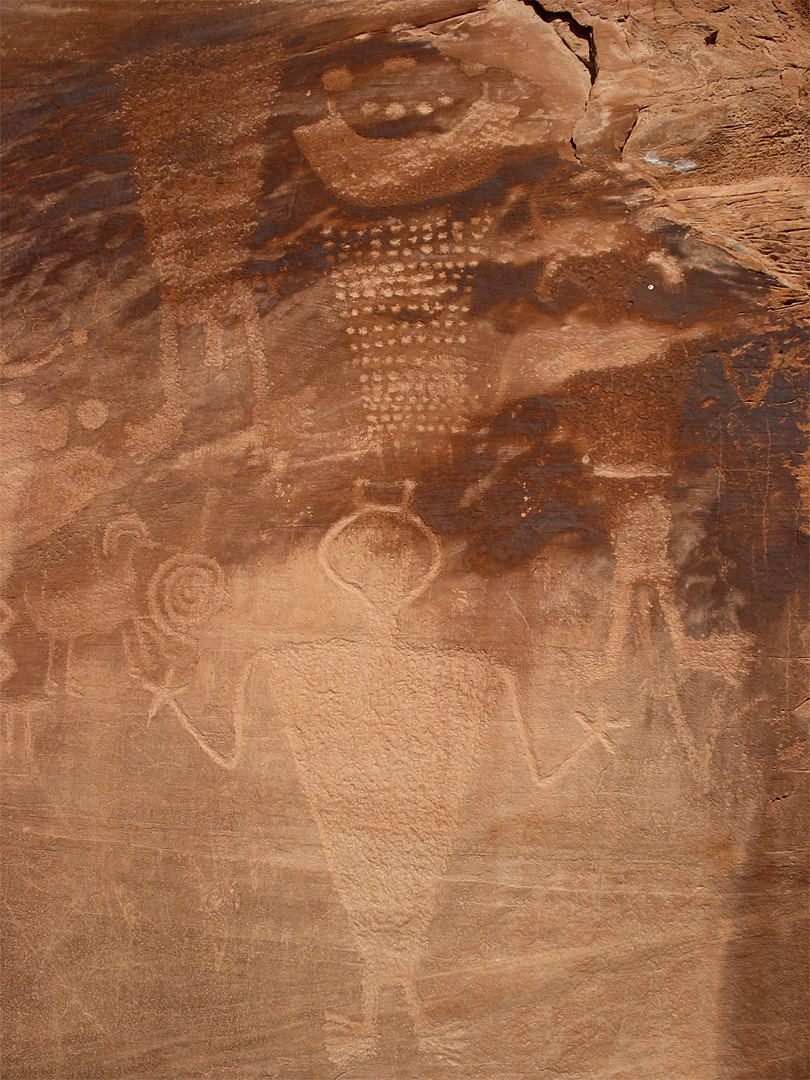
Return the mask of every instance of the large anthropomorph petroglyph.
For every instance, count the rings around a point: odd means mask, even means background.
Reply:
[[[367,1057],[377,1049],[379,1000],[384,987],[400,986],[423,1046],[438,1057],[452,1060],[463,1036],[464,1023],[430,1024],[418,999],[416,980],[440,885],[453,844],[463,804],[493,723],[500,717],[523,752],[527,776],[541,791],[550,788],[580,754],[602,747],[615,755],[610,728],[627,728],[627,721],[588,721],[561,761],[540,762],[519,703],[513,674],[483,653],[407,642],[397,632],[398,613],[427,589],[441,568],[440,541],[407,507],[408,487],[404,501],[397,506],[368,503],[331,527],[318,549],[323,570],[337,586],[362,598],[369,607],[367,624],[359,634],[278,646],[254,653],[237,677],[233,714],[233,748],[225,754],[215,749],[202,733],[206,718],[189,715],[181,690],[161,700],[209,757],[226,770],[261,774],[267,767],[266,739],[275,726],[283,729],[318,829],[333,879],[350,921],[363,964],[361,1022],[333,1015],[328,1045],[336,1064]]]
[[[0,642],[4,940],[0,986],[3,1069],[16,1080],[323,1080],[576,1077],[580,1080],[806,1080],[807,1029],[807,548],[806,292],[807,12],[797,0],[743,0],[733,5],[513,0],[138,0],[26,0],[3,15],[3,220]]]

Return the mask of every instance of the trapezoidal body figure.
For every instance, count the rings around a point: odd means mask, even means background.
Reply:
[[[370,609],[366,633],[356,640],[335,640],[294,646],[260,662],[267,676],[270,706],[283,722],[305,791],[318,823],[327,860],[350,921],[363,962],[363,1022],[355,1032],[338,1017],[329,1018],[330,1051],[337,1061],[341,1049],[360,1054],[374,1049],[380,992],[393,983],[401,987],[422,1040],[431,1038],[414,990],[415,971],[434,908],[436,894],[458,825],[462,804],[480,754],[486,719],[492,710],[497,678],[482,655],[405,643],[397,636],[397,613],[426,589],[438,570],[441,557],[437,541],[420,520],[400,508],[368,507],[339,522],[326,535],[319,551],[323,567],[336,584],[361,595]]]

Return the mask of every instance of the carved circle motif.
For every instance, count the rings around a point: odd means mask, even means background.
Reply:
[[[414,600],[426,590],[439,574],[444,559],[440,540],[421,518],[409,512],[402,506],[392,506],[368,504],[333,524],[321,540],[318,551],[320,562],[328,576],[340,587],[359,596],[365,600],[370,600],[361,587],[347,579],[333,560],[332,550],[336,541],[343,533],[351,530],[356,523],[379,515],[388,516],[422,534],[427,541],[430,549],[430,563],[413,588],[402,593],[396,606],[402,607]]]
[[[148,591],[148,601],[150,614],[156,626],[167,634],[178,637],[186,637],[205,626],[223,606],[226,598],[224,571],[215,560],[198,554],[178,554],[168,559],[158,567],[149,584]]]

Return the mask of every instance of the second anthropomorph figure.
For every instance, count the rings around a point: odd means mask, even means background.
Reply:
[[[235,742],[228,756],[215,750],[178,696],[169,703],[180,723],[218,765],[232,771],[261,770],[274,730],[282,728],[321,837],[324,854],[353,931],[362,962],[362,1020],[327,1016],[327,1048],[336,1064],[372,1056],[378,1045],[381,994],[393,986],[408,1006],[417,1039],[425,1053],[447,1057],[460,1033],[429,1021],[417,995],[416,980],[440,886],[460,822],[463,803],[481,757],[489,725],[499,719],[512,726],[538,787],[550,786],[565,775],[575,758],[592,746],[614,751],[607,729],[617,724],[590,725],[565,760],[545,772],[534,751],[530,729],[521,715],[513,673],[483,652],[407,640],[399,630],[399,618],[404,609],[426,591],[439,572],[443,555],[437,536],[409,509],[409,490],[400,505],[367,504],[337,522],[324,536],[318,551],[321,568],[337,586],[362,600],[366,616],[364,629],[347,635],[262,649],[249,658],[238,679],[234,712]]]

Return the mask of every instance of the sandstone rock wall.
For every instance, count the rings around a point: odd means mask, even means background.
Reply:
[[[2,579],[3,1070],[9,1080],[286,1078],[803,1080],[808,1074],[807,607],[807,5],[795,0],[525,3],[521,0],[210,0],[33,0],[5,5],[3,32]]]

